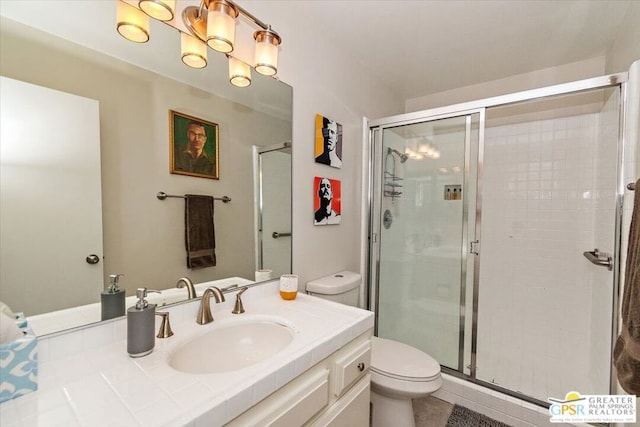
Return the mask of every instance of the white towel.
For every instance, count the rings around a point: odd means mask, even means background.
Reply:
[[[12,318],[3,313],[0,313],[0,343],[2,344],[9,343],[15,340],[24,336],[24,335],[20,329],[17,325],[15,319]]]
[[[10,318],[14,318],[16,317],[14,313],[8,305],[1,301],[0,302],[0,313],[2,313],[10,317]]]

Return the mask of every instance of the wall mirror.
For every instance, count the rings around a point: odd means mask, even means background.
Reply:
[[[3,3],[0,20],[0,47],[3,56],[0,68],[3,84],[14,80],[95,102],[98,123],[94,139],[87,119],[74,119],[59,108],[43,108],[54,117],[40,134],[28,127],[37,123],[33,113],[19,119],[22,125],[21,135],[2,134],[3,163],[7,141],[16,140],[22,152],[28,153],[30,137],[41,139],[52,133],[65,142],[62,130],[75,135],[82,146],[97,144],[98,163],[78,160],[62,170],[80,169],[87,174],[39,193],[31,190],[55,182],[52,175],[58,155],[74,149],[53,139],[54,150],[45,155],[38,152],[20,157],[25,165],[31,158],[47,160],[36,165],[40,174],[26,186],[25,179],[2,175],[2,205],[15,205],[26,195],[35,194],[36,199],[2,217],[2,234],[20,221],[43,225],[42,232],[15,237],[9,244],[2,244],[2,276],[0,282],[0,298],[14,310],[32,316],[100,302],[100,294],[110,274],[124,274],[119,283],[131,296],[138,287],[163,290],[175,288],[178,278],[188,276],[195,283],[230,279],[255,281],[257,269],[270,269],[272,278],[291,271],[291,238],[280,234],[291,233],[290,208],[290,154],[266,170],[274,176],[262,182],[277,184],[278,188],[262,191],[288,194],[287,222],[278,213],[273,230],[259,229],[258,204],[260,200],[256,185],[255,153],[262,147],[291,146],[292,124],[292,88],[276,79],[253,73],[251,86],[239,89],[229,84],[226,57],[210,50],[207,68],[194,70],[181,64],[179,32],[164,24],[152,21],[150,42],[140,45],[126,41],[115,30],[116,2],[63,2],[31,1]],[[169,114],[170,109],[219,125],[219,179],[215,180],[169,173]],[[231,198],[231,203],[214,202],[217,266],[194,270],[186,268],[184,200],[180,198],[157,199],[158,191],[172,195],[201,194]],[[71,241],[70,232],[52,237],[44,232],[58,228],[53,219],[76,224],[64,210],[81,211],[101,205],[101,244],[82,248]],[[269,236],[278,232],[279,258],[268,265],[258,258],[259,237]],[[99,198],[62,193],[97,172]],[[94,272],[94,278],[82,279],[54,254],[74,253],[72,262]],[[87,264],[86,257],[95,253],[101,261],[95,265]],[[98,322],[99,316],[85,316],[81,323]],[[3,110],[12,110],[8,100],[2,92]],[[61,322],[57,330],[80,325]],[[5,272],[20,264],[25,271]],[[25,98],[24,92],[16,92],[16,98]],[[12,169],[2,164],[3,173]]]

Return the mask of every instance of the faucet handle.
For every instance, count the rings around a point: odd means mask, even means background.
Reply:
[[[166,338],[170,337],[174,334],[171,328],[169,320],[169,312],[156,312],[155,314],[162,317],[160,328],[156,337],[159,338]]]
[[[232,311],[232,314],[240,314],[245,312],[241,298],[241,294],[245,292],[248,288],[246,287],[242,287],[236,295],[236,300],[234,308]]]
[[[231,284],[230,286],[224,287],[220,289],[223,293],[230,290],[237,288],[238,288],[238,284]]]

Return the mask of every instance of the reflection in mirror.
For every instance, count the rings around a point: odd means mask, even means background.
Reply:
[[[291,264],[287,254],[291,254],[291,190],[291,144],[288,142],[266,147],[254,146],[254,179],[256,183],[255,195],[257,195],[255,216],[257,220],[256,229],[256,256],[257,268],[256,279],[263,278],[278,277],[291,271]]]
[[[175,289],[178,278],[187,276],[195,283],[217,282],[219,286],[253,283],[259,263],[256,257],[254,182],[252,175],[253,146],[270,146],[291,140],[291,88],[272,78],[254,74],[251,87],[229,91],[229,82],[224,77],[224,88],[189,85],[191,73],[227,73],[225,57],[218,70],[213,59],[204,70],[192,70],[180,63],[178,45],[175,57],[169,58],[185,71],[187,78],[176,80],[150,71],[156,64],[144,69],[6,18],[0,17],[1,76],[91,100],[98,106],[99,125],[92,130],[99,133],[99,143],[92,146],[100,155],[99,166],[91,166],[84,160],[74,163],[80,169],[98,170],[102,195],[96,189],[91,198],[77,195],[58,200],[64,206],[53,208],[45,196],[39,195],[30,207],[16,207],[16,212],[31,212],[31,222],[52,230],[61,227],[54,221],[61,220],[84,230],[68,213],[101,206],[103,248],[69,241],[71,237],[19,236],[10,245],[2,242],[2,273],[0,291],[3,300],[17,287],[26,291],[21,299],[3,301],[13,309],[31,316],[61,309],[74,313],[73,320],[46,320],[49,332],[100,320],[99,295],[111,274],[125,274],[119,282],[129,298],[139,286],[165,290],[156,302],[161,304],[187,298],[186,289]],[[169,174],[169,109],[219,124],[219,180]],[[214,202],[216,266],[194,270],[186,268],[184,199],[157,200],[156,194],[161,191],[174,195],[195,194],[231,197],[232,203]],[[71,253],[61,243],[71,245],[81,256],[74,255],[72,262],[81,264],[84,269],[103,269],[95,279],[79,279],[76,274],[67,274],[72,267],[61,261],[54,267],[44,267],[40,261],[54,256],[44,250],[44,242],[53,242],[54,252]],[[62,135],[62,129],[80,135],[80,146],[90,146],[89,132],[76,124],[63,125],[54,118],[54,124],[40,131],[46,136]],[[15,186],[8,194],[23,196],[32,193],[22,179],[5,178],[2,163],[2,207],[19,200],[5,201],[5,184]],[[13,248],[24,252],[19,256],[26,269],[7,278],[3,275]],[[290,157],[280,168],[289,184],[280,183],[279,190],[288,194],[288,205],[279,206],[288,212],[289,223],[281,226],[290,231]],[[12,138],[33,151],[31,138],[38,134],[29,127],[20,137],[2,134],[2,146]],[[290,248],[281,252],[282,259],[272,261],[278,274],[290,271],[291,256]],[[163,24],[151,30],[156,41],[163,31],[169,31],[167,40],[176,38],[175,31]],[[27,300],[57,301],[56,306],[27,307]],[[111,24],[108,28],[94,26],[93,30],[113,33],[113,37],[121,39]],[[42,175],[32,187],[54,178],[41,167]],[[99,264],[88,264],[85,257],[92,254],[100,256]],[[57,298],[41,297],[44,289],[52,290]],[[73,149],[57,144],[55,154]],[[3,210],[2,234],[14,224],[6,224]],[[87,180],[88,174],[73,180],[74,185]],[[39,276],[30,278],[27,272],[39,271]],[[107,2],[96,2],[94,7],[100,9]],[[27,127],[34,122],[22,117]],[[61,272],[63,277],[55,277],[54,270]],[[3,6],[3,16],[10,9]]]
[[[0,271],[1,297],[8,305],[31,315],[94,302],[100,292],[103,273],[99,255],[103,255],[100,168],[100,137],[98,101],[0,76],[0,118],[1,128],[0,163],[0,259],[2,267]],[[39,289],[24,285],[29,283],[42,283]],[[98,262],[91,265],[92,260],[91,255],[96,256]]]

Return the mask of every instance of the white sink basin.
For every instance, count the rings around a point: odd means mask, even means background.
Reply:
[[[187,373],[220,373],[238,370],[262,361],[278,353],[290,344],[294,338],[293,330],[284,324],[272,321],[256,321],[237,323],[221,326],[187,342],[172,353],[169,358],[169,365],[179,371]]]

